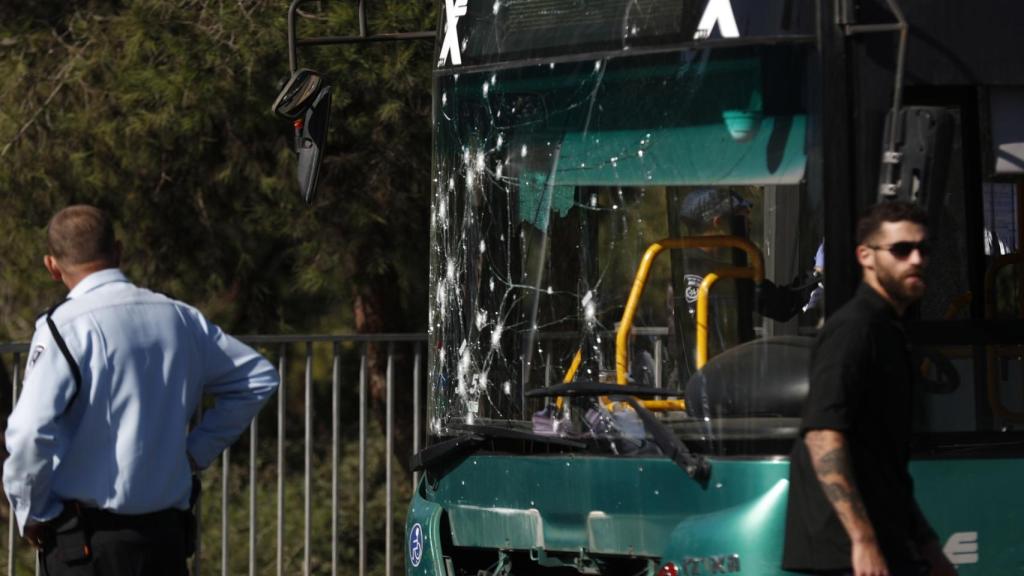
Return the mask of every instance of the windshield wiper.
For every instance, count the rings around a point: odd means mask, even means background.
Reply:
[[[628,396],[623,399],[633,408],[650,432],[655,443],[663,453],[679,466],[692,478],[705,485],[710,476],[711,468],[710,464],[704,457],[692,453],[682,441],[678,438],[647,409],[634,398]]]
[[[453,429],[465,431],[483,437],[487,440],[497,439],[526,441],[549,445],[575,449],[587,449],[587,444],[578,441],[552,436],[544,435],[509,427],[490,425],[478,425],[458,424],[452,426]]]
[[[478,450],[488,441],[501,440],[523,441],[576,450],[587,449],[587,444],[577,441],[542,435],[507,427],[488,425],[458,425],[451,428],[466,431],[462,435],[427,447],[412,456],[411,463],[412,470],[425,470],[444,465]]]
[[[681,396],[681,392],[649,387],[585,382],[578,382],[568,384],[560,384],[528,391],[526,395],[533,397],[543,397],[558,396],[581,397],[609,396],[625,402],[633,408],[651,435],[654,442],[660,450],[690,476],[703,485],[710,476],[711,467],[709,462],[704,458],[691,452],[682,441],[678,438],[646,408],[634,397]]]
[[[561,396],[570,397],[619,396],[625,395],[646,398],[650,398],[659,396],[674,397],[683,396],[684,392],[651,387],[629,385],[607,384],[582,381],[565,384],[559,384],[531,390],[525,393],[527,397],[552,397]]]

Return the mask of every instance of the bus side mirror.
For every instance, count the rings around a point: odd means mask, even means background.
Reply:
[[[330,86],[323,85],[322,77],[316,72],[306,69],[300,69],[294,73],[277,97],[272,107],[274,113],[283,118],[292,120],[295,130],[295,145],[298,158],[297,169],[297,176],[301,194],[307,204],[311,203],[317,188],[320,167],[328,129],[331,99]]]
[[[331,101],[330,86],[321,89],[309,110],[305,113],[305,118],[301,125],[296,124],[296,146],[298,157],[297,174],[301,193],[304,200],[307,204],[311,203],[316,191],[321,161],[329,123],[330,105]]]
[[[291,76],[274,101],[272,109],[275,114],[285,119],[292,120],[301,119],[317,97],[323,82],[322,78],[317,72],[307,69],[299,69]]]
[[[886,119],[885,134],[888,139],[893,121],[897,122],[895,150],[889,150],[887,142],[883,142],[883,157],[878,202],[889,200],[902,200],[919,204],[928,211],[930,224],[938,226],[945,201],[948,167],[950,166],[956,116],[950,109],[939,107],[911,106],[902,108],[895,119],[890,111]],[[937,235],[939,231],[932,229],[932,234]]]

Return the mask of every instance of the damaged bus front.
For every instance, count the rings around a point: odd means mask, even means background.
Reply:
[[[835,190],[830,184],[851,171],[849,150],[824,137],[837,111],[853,116],[825,73],[832,34],[843,35],[838,15],[819,2],[762,0],[553,2],[540,0],[456,0],[443,3],[434,76],[428,425],[431,444],[413,459],[422,476],[407,518],[406,573],[447,575],[780,573],[790,447],[797,438],[811,344],[826,315],[853,292],[851,231],[856,209],[867,203],[852,183]],[[995,543],[1005,515],[969,522],[974,501],[934,520],[950,554],[967,551],[983,524]],[[926,512],[943,505],[938,494],[965,486],[962,469],[930,461],[914,465],[947,480],[919,486]],[[1017,494],[1006,482],[1020,465],[1013,459],[970,463],[1001,494]],[[950,395],[921,399],[924,427],[959,402]],[[885,105],[868,135],[877,170]],[[995,566],[1014,567],[1022,555],[1019,545],[1006,544]],[[987,432],[1015,430],[1008,420],[964,423]],[[970,355],[937,365],[971,374]],[[921,313],[956,300],[939,290]],[[957,393],[974,394],[975,385],[961,378]],[[958,557],[965,573],[976,566],[969,555]]]

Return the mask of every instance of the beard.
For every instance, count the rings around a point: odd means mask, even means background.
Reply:
[[[901,274],[885,268],[877,268],[876,273],[879,283],[892,299],[903,304],[910,304],[920,299],[924,294],[926,286],[923,276],[924,272],[923,268],[912,268],[905,271]]]

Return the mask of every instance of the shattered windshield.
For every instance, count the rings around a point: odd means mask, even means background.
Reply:
[[[675,394],[644,402],[680,437],[706,451],[734,452],[733,440],[790,440],[796,434],[811,336],[821,321],[824,271],[821,190],[808,176],[808,142],[812,137],[807,108],[808,50],[800,45],[711,49],[540,65],[471,74],[439,74],[435,79],[435,168],[432,206],[430,330],[434,344],[430,360],[430,430],[439,437],[466,426],[499,423],[537,433],[567,436],[645,436],[644,428],[627,407],[600,397],[565,399],[527,397],[530,390],[565,382],[630,384],[668,389]]]

